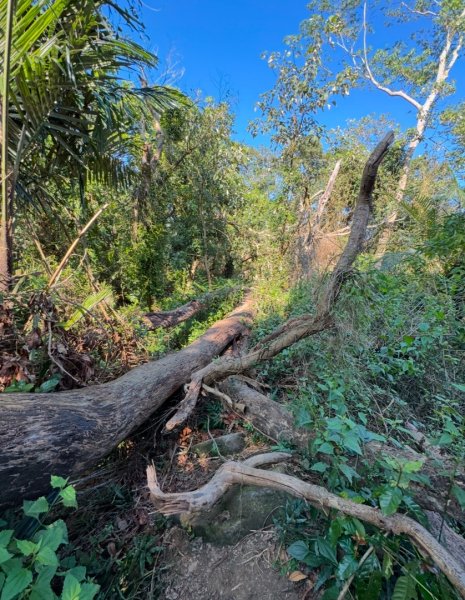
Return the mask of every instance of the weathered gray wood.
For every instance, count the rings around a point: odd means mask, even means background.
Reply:
[[[189,319],[202,310],[209,306],[215,300],[219,298],[224,297],[240,289],[237,285],[236,287],[224,288],[204,294],[198,298],[193,300],[170,311],[164,311],[150,312],[145,314],[143,319],[150,329],[165,328],[172,327]]]
[[[203,367],[222,352],[233,339],[244,332],[252,317],[252,303],[248,299],[229,316],[213,325],[207,332],[187,348],[136,368],[112,382],[81,389],[57,393],[40,394],[28,393],[0,394],[0,508],[21,502],[23,497],[33,498],[47,492],[50,475],[73,476],[96,464],[141,424],[169,398],[176,390],[190,379],[192,373]]]
[[[242,462],[224,462],[208,483],[194,491],[173,493],[164,493],[159,485],[154,465],[147,468],[147,481],[151,499],[158,511],[166,515],[185,513],[194,514],[210,509],[233,485],[252,485],[286,492],[308,501],[311,505],[320,510],[324,508],[331,509],[356,518],[396,535],[406,534],[415,545],[437,565],[461,595],[465,599],[465,572],[461,563],[447,549],[443,547],[427,529],[409,517],[399,513],[389,516],[384,515],[380,509],[348,500],[330,492],[326,488],[309,483],[293,476],[257,468],[259,466],[280,462],[286,459],[286,454],[277,452],[252,456]]]

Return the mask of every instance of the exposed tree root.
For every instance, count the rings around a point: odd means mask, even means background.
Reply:
[[[176,413],[166,424],[166,429],[169,431],[185,422],[195,407],[202,387],[202,383],[210,384],[215,381],[220,381],[231,375],[241,373],[249,369],[259,362],[271,358],[303,338],[316,334],[331,327],[333,323],[332,310],[339,294],[343,281],[348,275],[357,256],[361,250],[365,239],[368,222],[371,211],[371,199],[379,166],[387,152],[394,139],[394,134],[390,131],[372,152],[365,165],[349,237],[345,248],[329,280],[317,306],[315,315],[304,315],[288,321],[263,340],[248,353],[238,358],[223,358],[194,373],[185,398],[180,404]]]
[[[465,599],[465,572],[460,563],[421,525],[409,517],[399,514],[385,516],[379,509],[356,503],[333,494],[324,488],[303,481],[293,476],[257,468],[257,467],[282,461],[290,456],[283,453],[271,453],[252,457],[241,463],[231,461],[224,463],[207,484],[197,490],[177,493],[163,493],[158,484],[154,466],[147,467],[147,480],[152,500],[157,510],[166,515],[203,511],[213,506],[231,486],[236,484],[263,487],[279,490],[306,500],[319,510],[332,509],[361,520],[393,534],[408,536],[417,547],[435,563]]]

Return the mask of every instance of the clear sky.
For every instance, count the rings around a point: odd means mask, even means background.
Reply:
[[[235,137],[242,142],[255,143],[247,131],[247,123],[258,115],[253,109],[260,95],[274,85],[274,74],[261,57],[262,51],[281,50],[283,37],[298,31],[299,24],[308,14],[304,0],[142,0],[142,16],[146,29],[148,47],[159,55],[162,62],[171,54],[177,65],[184,73],[175,84],[188,94],[200,89],[205,94],[222,100],[227,90],[234,100],[232,104],[236,115]],[[387,113],[404,128],[413,126],[415,122],[415,109],[400,99],[389,97],[378,91],[359,90],[338,101],[338,105],[317,118],[328,127],[344,126],[348,119],[356,119],[371,113]],[[377,45],[386,45],[393,30],[387,30],[381,22],[375,24]]]

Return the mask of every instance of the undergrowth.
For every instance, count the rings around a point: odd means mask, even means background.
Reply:
[[[367,259],[359,260],[359,270],[346,284],[337,305],[334,329],[301,341],[259,367],[259,377],[272,387],[271,396],[286,404],[294,414],[297,426],[308,429],[313,435],[312,441],[299,463],[310,479],[347,498],[379,508],[387,515],[400,511],[425,524],[425,515],[414,499],[411,489],[413,482],[427,486],[434,485],[422,471],[422,461],[401,459],[383,453],[375,463],[365,457],[365,444],[372,441],[394,445],[415,444],[415,434],[422,433],[428,441],[452,457],[452,468],[442,474],[449,482],[445,505],[451,498],[465,509],[465,490],[454,479],[456,469],[465,459],[465,371],[463,297],[457,294],[457,278],[425,261],[425,252],[417,252],[389,271],[375,269]],[[429,600],[457,597],[444,576],[436,573],[414,546],[403,538],[387,535],[352,518],[321,513],[300,502],[289,503],[286,517],[277,524],[291,560],[287,567],[291,571],[302,569],[308,578],[313,578],[313,592],[323,587],[325,600],[339,597],[343,589],[357,599],[393,598],[399,600],[421,597]],[[255,338],[259,339],[288,317],[311,312],[319,291],[315,280],[286,291],[255,329]],[[452,528],[459,525],[447,519]]]

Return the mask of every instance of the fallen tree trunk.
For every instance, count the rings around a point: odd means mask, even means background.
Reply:
[[[366,459],[373,465],[384,456],[398,460],[423,462],[421,473],[430,479],[429,487],[412,482],[409,488],[416,501],[423,509],[447,514],[462,522],[465,520],[465,515],[455,498],[450,497],[450,476],[455,473],[455,484],[465,488],[465,471],[462,467],[458,468],[454,460],[450,456],[438,454],[439,449],[431,446],[420,453],[406,445],[401,448],[387,442],[376,442],[372,441],[364,445]],[[300,450],[306,452],[315,438],[315,432],[296,427],[294,418],[288,410],[281,404],[253,389],[237,378],[231,377],[222,382],[219,386],[229,406],[240,405],[244,413],[244,419],[254,426],[258,431],[277,443],[285,441],[290,442]]]
[[[179,388],[189,380],[192,372],[204,366],[217,356],[238,336],[245,332],[252,319],[252,300],[248,299],[226,318],[218,322],[192,344],[178,352],[140,366],[112,382],[80,389],[56,393],[20,393],[0,394],[0,508],[19,503],[24,496],[30,498],[47,492],[51,475],[73,476],[96,464],[139,426]]]
[[[240,289],[239,287],[234,287],[212,291],[205,294],[198,298],[193,300],[170,311],[166,311],[150,312],[145,314],[143,320],[149,329],[165,328],[172,327],[189,319],[210,305],[212,301],[230,294]]]
[[[316,315],[307,314],[289,320],[266,337],[249,352],[237,358],[226,357],[207,366],[193,374],[185,397],[179,405],[176,413],[166,424],[166,430],[170,431],[185,422],[195,408],[203,383],[208,385],[216,381],[220,381],[231,375],[243,373],[261,361],[272,358],[285,349],[302,339],[318,333],[331,327],[333,323],[332,312],[344,281],[348,275],[356,258],[362,249],[372,208],[372,196],[379,167],[394,139],[394,134],[390,131],[376,147],[370,155],[365,165],[363,173],[349,237],[346,245],[316,307]]]
[[[396,535],[407,535],[415,545],[437,565],[461,595],[465,598],[465,572],[462,566],[423,526],[407,516],[400,514],[385,516],[379,509],[348,500],[331,493],[323,487],[305,482],[293,476],[257,468],[257,466],[275,463],[291,457],[283,453],[272,453],[252,457],[241,463],[231,461],[223,464],[205,486],[191,492],[163,493],[158,484],[154,467],[147,467],[147,481],[151,499],[158,511],[166,515],[203,511],[212,507],[232,485],[250,485],[269,488],[285,492],[304,499],[319,510],[331,509],[359,519],[381,529]]]

